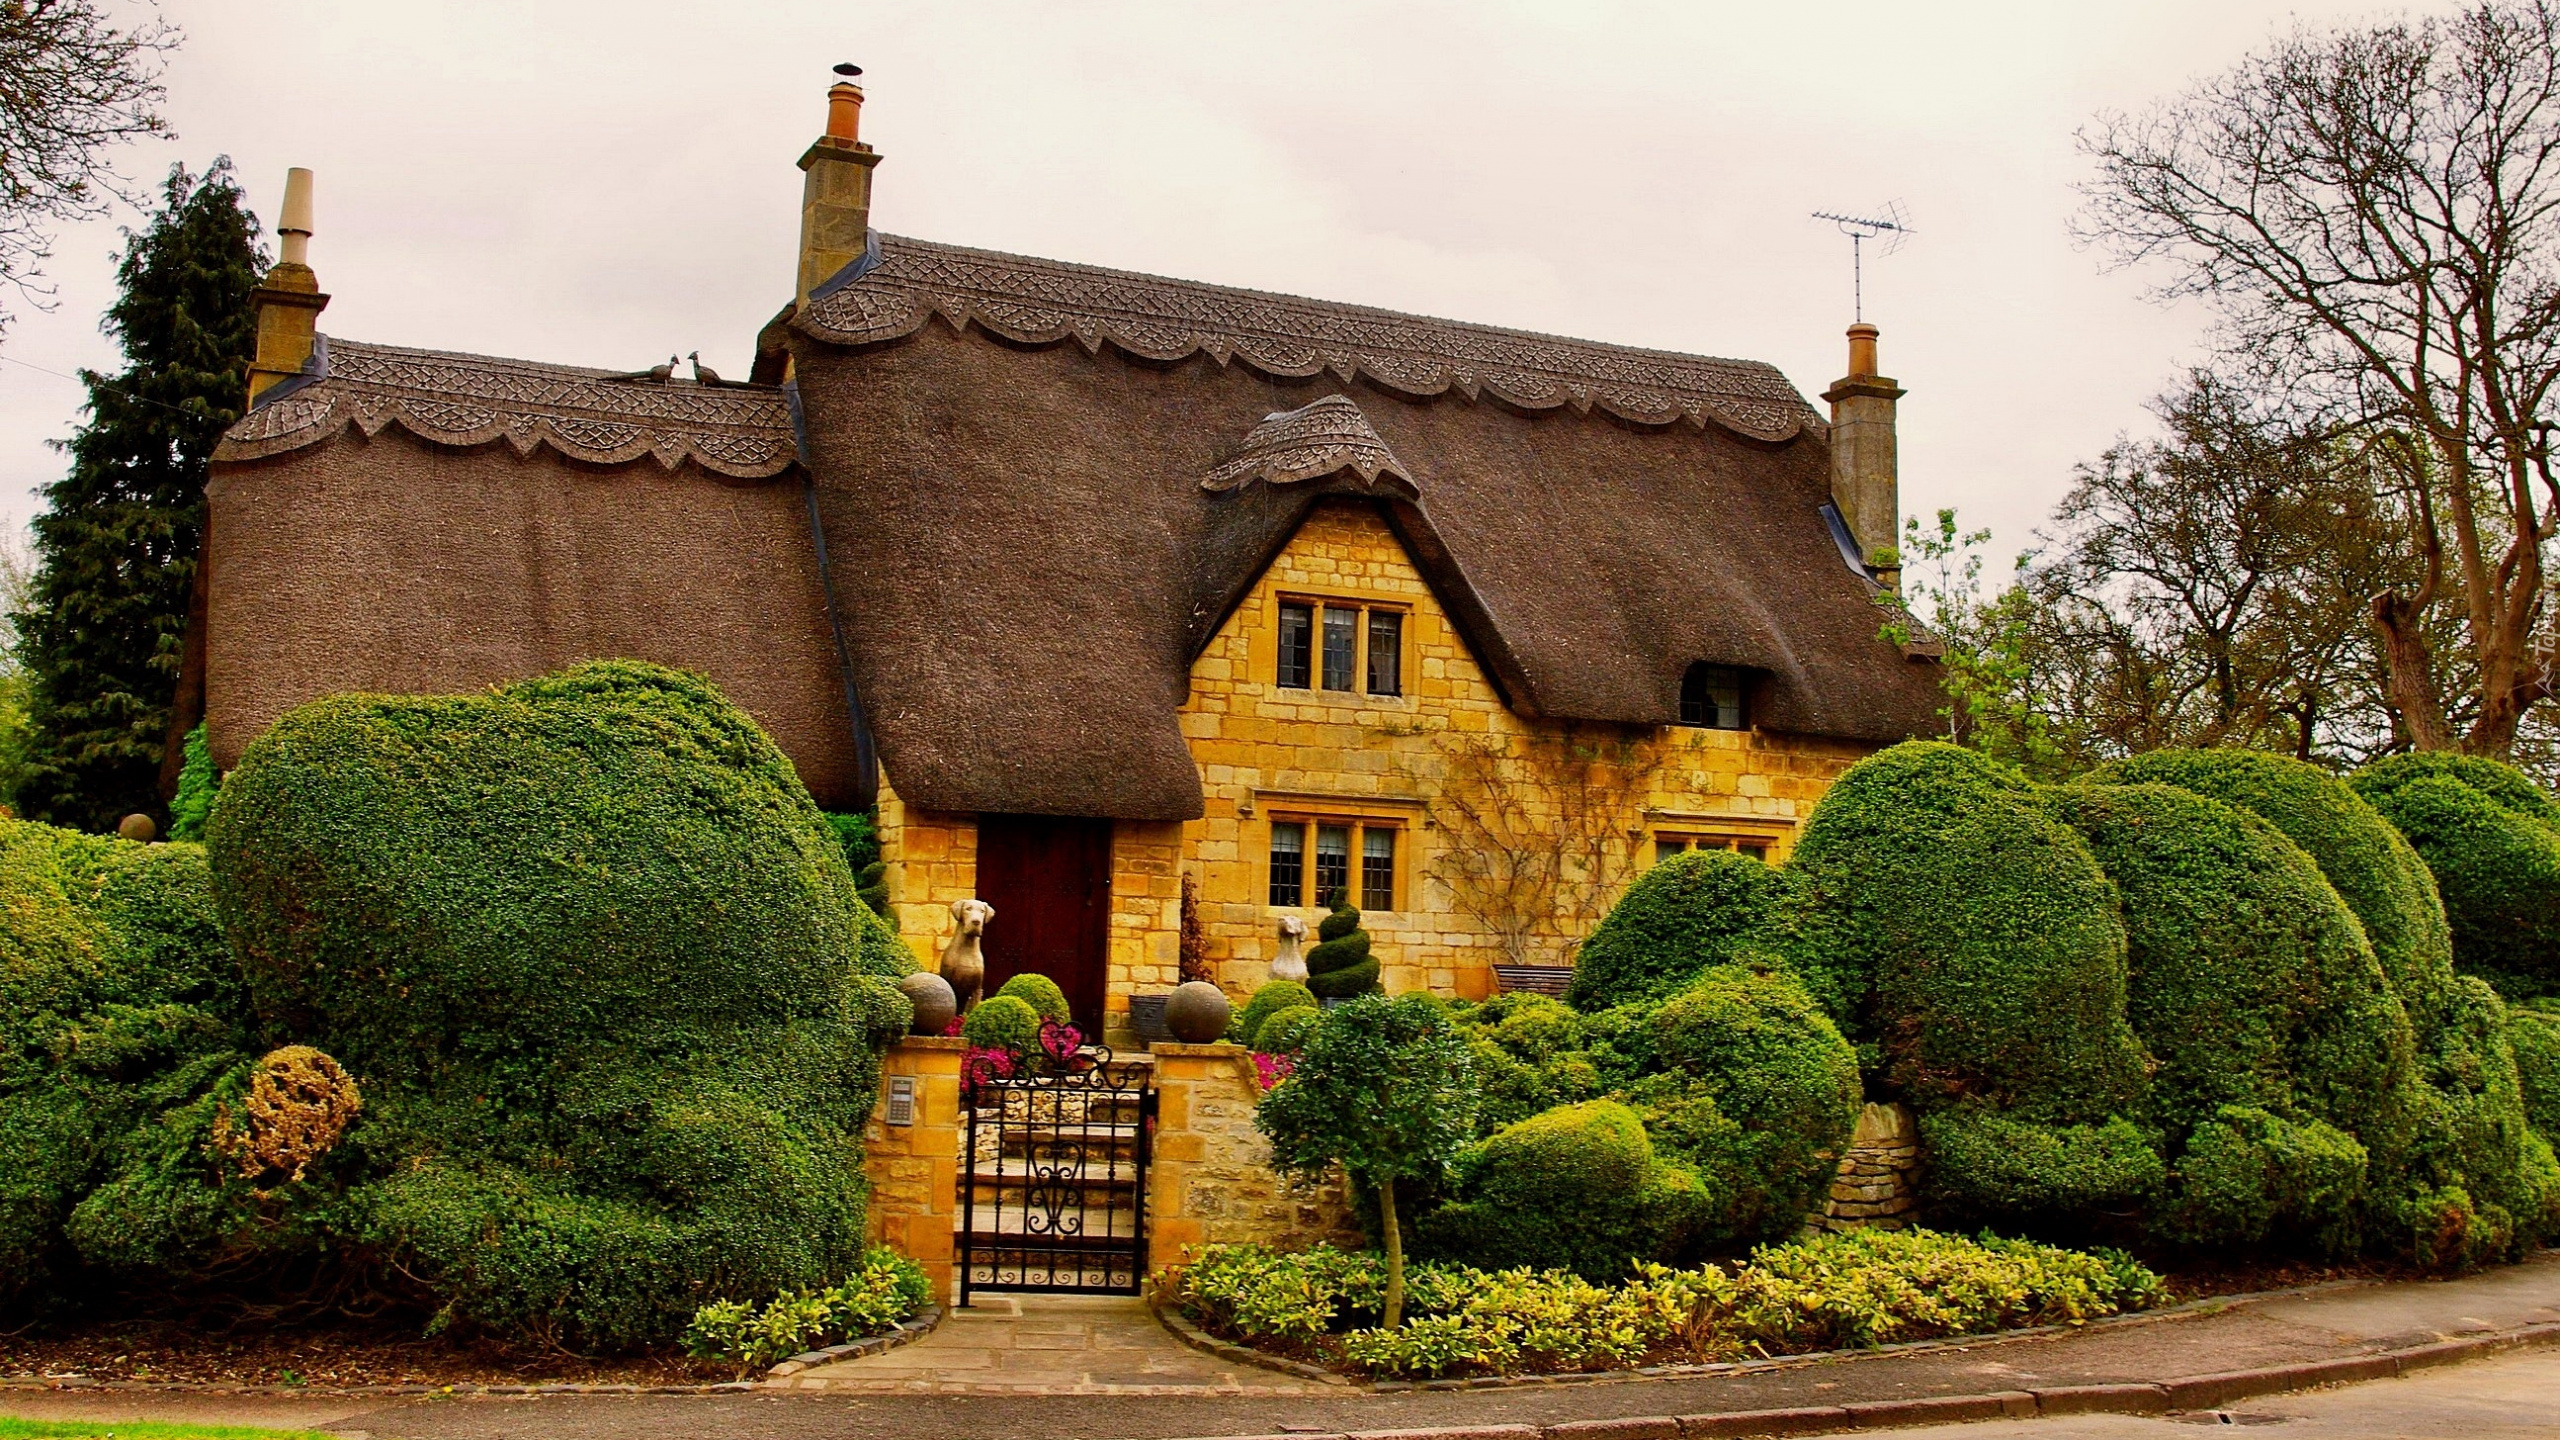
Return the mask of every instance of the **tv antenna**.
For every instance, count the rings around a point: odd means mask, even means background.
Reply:
[[[1907,211],[1899,200],[1892,200],[1883,207],[1880,215],[1862,216],[1830,212],[1814,212],[1812,218],[1834,222],[1841,232],[1851,238],[1853,253],[1853,321],[1862,321],[1862,244],[1868,238],[1882,241],[1881,253],[1889,255],[1899,250],[1915,232],[1908,223]]]

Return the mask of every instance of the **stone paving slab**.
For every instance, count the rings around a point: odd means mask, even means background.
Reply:
[[[1143,1302],[1133,1297],[1023,1296],[981,1296],[977,1304],[951,1309],[935,1332],[903,1349],[811,1367],[786,1381],[793,1390],[851,1394],[928,1395],[1265,1396],[1336,1392],[1339,1387],[1219,1359],[1184,1346],[1159,1325]]]

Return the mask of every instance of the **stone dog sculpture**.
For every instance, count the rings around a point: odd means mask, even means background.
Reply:
[[[940,957],[939,972],[951,987],[963,1013],[978,1003],[984,980],[985,964],[982,947],[982,934],[995,913],[992,906],[974,897],[953,902],[950,908],[956,926]]]
[[[1278,920],[1279,950],[1270,967],[1270,980],[1305,983],[1309,973],[1301,950],[1308,927],[1303,919],[1294,915],[1284,915]]]

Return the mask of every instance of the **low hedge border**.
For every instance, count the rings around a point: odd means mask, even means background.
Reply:
[[[1146,1301],[1161,1325],[1185,1345],[1224,1359],[1372,1393],[1439,1392],[1638,1382],[1646,1380],[1762,1373],[1842,1360],[1975,1348],[2022,1339],[2154,1323],[2371,1284],[2363,1279],[2340,1279],[2281,1289],[2210,1296],[2177,1305],[2074,1323],[2067,1322],[1905,1342],[1865,1348],[1811,1352],[1743,1361],[1679,1363],[1597,1371],[1567,1371],[1501,1376],[1477,1376],[1419,1381],[1370,1380],[1265,1352],[1208,1334],[1181,1312],[1179,1306],[1150,1290]],[[1358,1440],[1375,1440],[1386,1432],[1358,1432]],[[1460,1432],[1429,1432],[1439,1440],[1448,1440]],[[2528,1327],[2511,1333],[2531,1333],[2541,1327]],[[1323,1435],[1294,1440],[1330,1440]]]
[[[898,1324],[893,1331],[796,1355],[771,1367],[762,1379],[688,1384],[647,1385],[624,1383],[394,1385],[345,1387],[264,1385],[230,1385],[207,1382],[114,1381],[65,1376],[38,1380],[0,1379],[0,1392],[62,1392],[149,1393],[308,1397],[524,1396],[533,1395],[726,1395],[789,1387],[787,1377],[817,1365],[849,1356],[874,1354],[911,1344],[939,1326],[945,1313],[937,1304]]]
[[[1505,1424],[1238,1437],[1191,1437],[1195,1440],[1703,1440],[1707,1437],[1799,1435],[2091,1413],[2156,1415],[2213,1411],[2233,1401],[2326,1386],[2382,1379],[2515,1351],[2560,1348],[2560,1322],[2543,1322],[2506,1331],[2369,1354],[2147,1383],[2096,1384],[1695,1415],[1620,1417],[1539,1425]],[[1379,1385],[1377,1389],[1483,1388],[1474,1382]],[[2159,1318],[2176,1310],[2121,1317],[2125,1321]],[[1660,1372],[1754,1367],[1661,1367]],[[1924,1341],[1901,1350],[1972,1342]],[[1560,1378],[1601,1379],[1596,1375]]]

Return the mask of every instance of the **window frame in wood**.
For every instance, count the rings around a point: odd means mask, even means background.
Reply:
[[[1293,809],[1272,814],[1266,843],[1263,893],[1270,909],[1322,909],[1328,892],[1318,858],[1325,831],[1338,830],[1344,832],[1346,872],[1342,880],[1356,906],[1366,913],[1399,914],[1398,902],[1409,899],[1404,866],[1408,847],[1402,836],[1412,825],[1402,818]],[[1386,904],[1374,904],[1368,837],[1379,832],[1390,836],[1386,858]],[[1283,898],[1280,883],[1281,834],[1290,832],[1296,836],[1296,900]]]
[[[1275,598],[1273,687],[1358,700],[1401,700],[1409,693],[1405,681],[1410,672],[1411,604],[1355,597],[1287,592]],[[1393,616],[1394,650],[1390,663],[1379,665],[1377,656],[1378,620],[1382,616]],[[1333,616],[1346,616],[1350,648],[1346,657],[1328,643],[1333,634]],[[1293,619],[1304,626],[1293,635]]]
[[[1649,838],[1654,851],[1652,863],[1657,865],[1672,855],[1696,850],[1707,849],[1744,853],[1768,863],[1778,844],[1768,835],[1722,831],[1682,829],[1657,829]]]
[[[1737,667],[1696,662],[1685,671],[1681,683],[1678,725],[1689,728],[1740,731],[1750,729],[1750,673]],[[1716,693],[1720,690],[1730,690],[1731,706],[1724,705]]]

